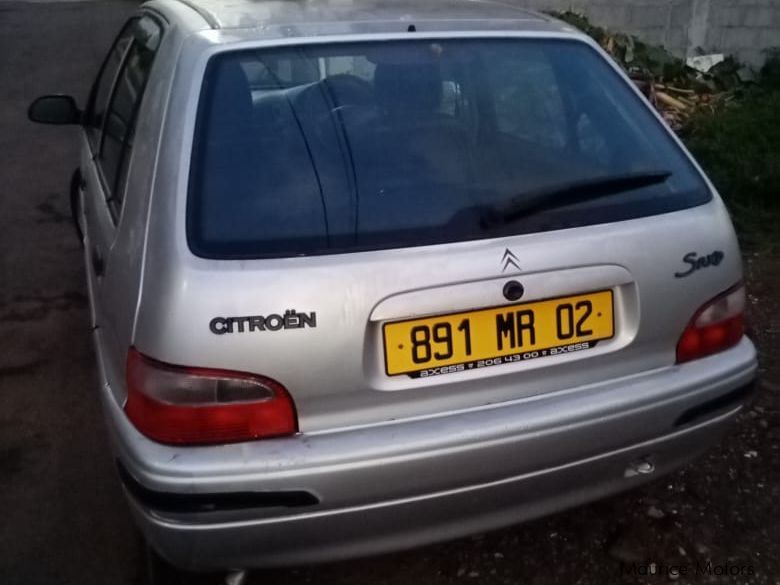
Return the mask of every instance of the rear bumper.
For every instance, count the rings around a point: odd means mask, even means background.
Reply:
[[[755,349],[747,339],[735,348],[713,357],[588,388],[583,388],[436,417],[245,444],[203,448],[180,448],[158,445],[143,438],[130,426],[115,401],[106,400],[118,460],[123,468],[129,498],[138,522],[152,545],[175,565],[197,569],[257,567],[326,561],[406,548],[512,524],[637,486],[690,460],[717,440],[741,407],[756,370]],[[656,471],[645,475],[631,472],[636,461],[649,461]]]
[[[196,569],[292,565],[336,560],[398,550],[493,529],[552,513],[640,485],[683,464],[703,451],[719,436],[736,409],[695,428],[600,456],[489,483],[399,500],[323,512],[296,510],[283,518],[216,523],[170,521],[155,515],[131,497],[131,503],[137,521],[153,546],[176,565]],[[650,459],[656,469],[652,474],[626,477],[627,468],[633,461]]]

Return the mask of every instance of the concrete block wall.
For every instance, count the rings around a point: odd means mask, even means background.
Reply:
[[[705,53],[720,52],[733,55],[741,61],[754,66],[760,66],[764,61],[767,49],[780,48],[780,0],[512,0],[518,4],[539,10],[571,10],[585,14],[594,24],[618,31],[634,34],[646,42],[662,45],[680,57],[696,54],[699,48]]]

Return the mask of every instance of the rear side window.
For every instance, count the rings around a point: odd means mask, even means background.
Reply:
[[[560,229],[622,220],[688,208],[712,198],[703,180],[654,116],[597,52],[581,42],[537,39],[463,40],[335,44],[225,53],[211,58],[206,71],[194,137],[188,199],[187,228],[190,247],[199,256],[219,258],[280,257],[423,245]],[[484,221],[498,208],[579,182],[659,171],[669,179],[584,201],[551,202],[503,222]]]
[[[132,31],[137,19],[132,19],[124,27],[118,36],[106,58],[90,95],[90,102],[87,109],[86,126],[89,138],[96,150],[100,141],[100,136],[104,121],[108,103],[117,73],[123,61],[126,52],[132,40]]]
[[[106,111],[102,143],[98,159],[113,210],[117,215],[122,206],[124,191],[124,180],[132,148],[136,117],[143,97],[153,61],[160,41],[161,29],[155,21],[147,16],[134,22],[132,26],[132,40],[115,83],[113,94]]]

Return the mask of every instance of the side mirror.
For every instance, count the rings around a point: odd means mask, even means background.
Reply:
[[[28,117],[31,121],[39,123],[60,125],[77,124],[81,124],[82,113],[77,106],[74,97],[67,95],[48,95],[37,98],[30,106],[28,110]]]

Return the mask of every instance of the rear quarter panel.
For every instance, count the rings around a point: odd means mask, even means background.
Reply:
[[[175,68],[183,37],[180,27],[167,22],[139,111],[134,142],[128,169],[124,204],[116,224],[113,241],[106,255],[106,276],[102,279],[100,297],[92,301],[103,305],[103,323],[98,323],[98,342],[104,345],[104,365],[109,387],[120,404],[125,400],[125,362],[128,348],[133,342],[135,322],[142,283],[150,198],[157,167],[160,133],[166,114],[172,77],[170,73]],[[158,12],[153,12],[156,19],[165,21]],[[90,157],[85,138],[83,150]],[[96,174],[90,180],[98,181]]]

